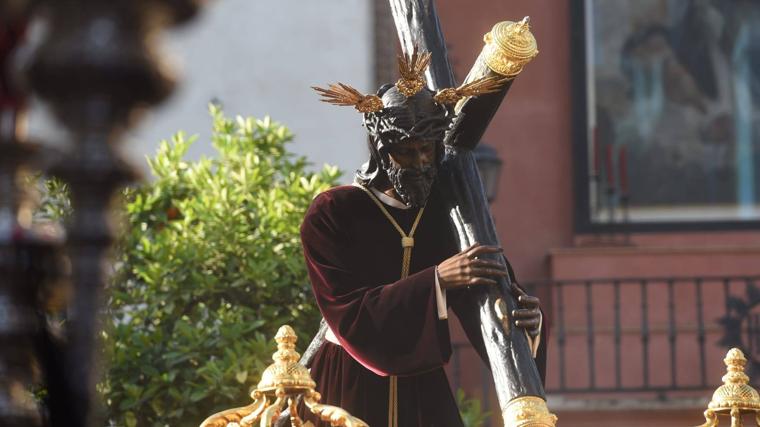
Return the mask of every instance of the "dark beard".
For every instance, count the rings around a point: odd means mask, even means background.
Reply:
[[[398,168],[391,166],[386,171],[390,182],[401,199],[406,205],[414,208],[418,208],[424,206],[429,196],[433,184],[437,175],[437,167],[433,164],[422,169],[410,168]]]

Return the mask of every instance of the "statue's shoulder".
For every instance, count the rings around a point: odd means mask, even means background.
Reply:
[[[334,187],[319,194],[315,197],[305,215],[301,228],[302,238],[306,235],[311,235],[310,231],[317,230],[331,230],[336,233],[347,224],[353,221],[355,211],[362,203],[367,203],[367,197],[362,190],[353,186],[347,185],[343,186]]]
[[[353,185],[343,185],[331,188],[317,195],[313,201],[309,210],[313,214],[319,213],[340,214],[341,211],[347,211],[354,207],[359,203],[364,202],[367,197],[361,189]]]
[[[354,203],[359,200],[366,198],[363,190],[354,185],[343,185],[339,186],[333,187],[317,195],[314,200],[314,203],[327,203],[341,205]]]

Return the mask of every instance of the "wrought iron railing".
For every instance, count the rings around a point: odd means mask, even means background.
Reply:
[[[760,364],[760,276],[623,278],[556,281],[530,284],[534,290],[547,289],[550,296],[543,304],[549,321],[549,353],[546,387],[548,393],[573,395],[592,394],[654,393],[659,396],[674,392],[701,392],[712,389],[720,384],[722,360],[728,348],[739,347],[748,355],[748,373],[759,382]],[[468,344],[456,344],[450,368],[453,387],[459,387],[468,380],[462,375],[478,375],[482,383],[488,383],[488,372],[468,368],[470,357],[478,358]],[[487,387],[483,386],[483,396],[487,395]]]
[[[712,373],[729,346],[745,348],[750,356],[760,349],[756,344],[760,313],[755,314],[753,308],[760,303],[759,277],[666,277],[662,278],[634,278],[557,281],[549,284],[552,297],[550,303],[552,332],[550,336],[550,366],[547,389],[555,393],[667,392],[711,389],[720,382],[720,372]]]

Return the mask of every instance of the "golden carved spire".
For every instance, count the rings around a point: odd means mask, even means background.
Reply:
[[[274,353],[272,358],[275,363],[269,366],[264,372],[256,390],[264,393],[272,392],[280,388],[287,388],[291,390],[310,390],[316,387],[315,383],[312,379],[306,367],[298,363],[300,356],[295,350],[295,344],[297,340],[297,336],[294,330],[289,326],[286,325],[279,328],[274,340],[278,343],[278,350]]]
[[[319,403],[320,395],[314,389],[316,385],[305,366],[299,363],[300,356],[295,350],[297,335],[290,326],[285,325],[280,328],[275,337],[278,347],[272,358],[275,362],[265,370],[257,387],[251,394],[254,402],[248,406],[221,411],[205,419],[200,427],[250,427],[257,425],[264,427],[271,427],[281,412],[286,406],[290,408],[290,420],[293,427],[308,427],[311,423],[304,424],[297,414],[296,407],[297,398],[302,397],[307,408],[321,420],[330,422],[332,426],[347,427],[368,427],[364,421],[352,416],[346,411],[340,408]]]
[[[716,427],[718,423],[718,414],[730,415],[732,420],[732,426],[742,426],[741,418],[743,414],[754,414],[760,427],[760,396],[756,390],[748,384],[750,380],[745,371],[747,360],[741,350],[733,347],[727,354],[724,360],[728,371],[722,378],[723,384],[716,389],[704,415],[706,423],[698,427]]]

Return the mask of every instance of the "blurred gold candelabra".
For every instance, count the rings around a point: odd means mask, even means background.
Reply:
[[[340,408],[319,403],[321,396],[314,389],[316,385],[305,366],[298,363],[300,355],[294,350],[297,336],[292,328],[286,325],[281,327],[275,337],[278,347],[273,356],[274,363],[265,370],[257,387],[251,394],[254,402],[248,406],[221,411],[205,419],[200,427],[246,427],[258,424],[262,427],[271,427],[285,406],[289,408],[291,425],[295,427],[304,427],[313,426],[309,421],[305,423],[298,417],[297,404],[300,397],[308,409],[322,420],[329,422],[334,426],[349,427],[369,427],[366,423]]]
[[[737,348],[731,348],[724,359],[728,372],[722,377],[723,385],[717,388],[704,414],[706,422],[698,427],[717,427],[719,423],[719,416],[729,416],[731,420],[731,427],[739,427],[743,426],[742,416],[749,414],[754,416],[756,424],[760,427],[760,396],[756,390],[748,384],[750,379],[744,372],[747,361],[742,351]]]

